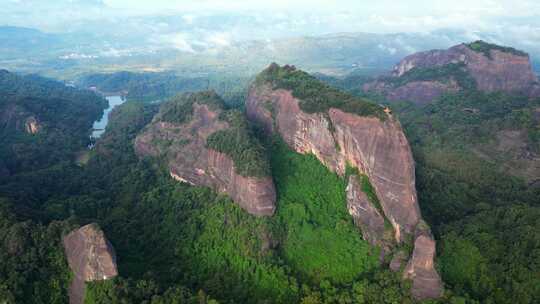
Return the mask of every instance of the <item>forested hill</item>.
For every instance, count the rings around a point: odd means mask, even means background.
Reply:
[[[171,71],[163,72],[145,72],[139,73],[124,71],[120,71],[122,72],[90,74],[81,77],[75,82],[78,86],[86,88],[93,88],[106,93],[116,93],[127,95],[127,99],[151,101],[167,99],[180,93],[201,91],[211,89],[219,93],[228,105],[236,106],[241,106],[250,77],[233,76],[226,74],[216,74],[200,76],[185,76],[179,75]]]
[[[89,140],[88,135],[94,120],[98,119],[107,104],[106,100],[92,92],[68,87],[62,83],[34,75],[22,76],[1,69],[0,74],[0,140],[1,144],[0,149],[0,173],[0,177],[14,174],[22,170],[34,170],[46,167],[54,163],[72,159],[74,151],[85,148]]]
[[[438,244],[437,253],[442,277],[448,290],[467,299],[466,303],[534,303],[540,300],[539,262],[540,239],[538,235],[539,223],[536,219],[540,213],[539,168],[539,120],[540,99],[507,92],[485,92],[474,86],[465,86],[460,91],[448,92],[436,98],[422,90],[407,90],[419,96],[431,97],[428,105],[417,100],[401,101],[391,101],[383,96],[367,94],[389,105],[400,120],[412,147],[416,166],[416,182],[420,206],[423,214],[435,233]],[[447,66],[421,70],[421,83],[438,81],[443,77],[453,77],[460,83],[467,82],[471,77],[459,79],[463,74],[460,67]],[[351,91],[361,96],[367,96],[360,88],[370,80],[352,75],[344,79],[321,77],[325,81]],[[518,86],[530,84],[509,76],[506,80]],[[418,60],[417,65],[427,65],[429,61],[413,55]],[[426,53],[439,55],[445,52],[432,51]],[[481,49],[476,56],[485,56]],[[527,66],[524,57],[519,60]],[[402,77],[408,77],[406,72]]]

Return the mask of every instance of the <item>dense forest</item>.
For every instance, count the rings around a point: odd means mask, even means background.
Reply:
[[[87,88],[95,87],[100,92],[125,94],[129,100],[151,101],[163,100],[181,93],[209,90],[216,90],[229,106],[241,107],[246,93],[246,87],[250,80],[248,77],[231,76],[220,74],[213,74],[201,76],[191,76],[189,77],[181,76],[171,72],[152,72],[138,73],[122,71],[120,72],[105,74],[91,74],[80,77],[76,83],[79,86]]]
[[[243,151],[244,135],[257,136],[270,156],[269,168],[277,188],[278,198],[276,214],[269,219],[250,216],[228,198],[209,189],[175,182],[157,160],[136,157],[132,141],[158,112],[159,105],[132,100],[114,109],[105,133],[92,150],[87,164],[77,164],[72,156],[86,148],[90,126],[104,108],[104,101],[96,95],[51,83],[51,87],[34,87],[34,79],[24,89],[14,90],[18,85],[4,85],[1,90],[22,98],[1,99],[0,107],[31,98],[44,108],[28,108],[40,113],[58,107],[39,121],[55,121],[54,129],[66,133],[61,142],[42,142],[21,130],[25,140],[2,135],[2,143],[29,143],[41,148],[52,147],[57,154],[44,151],[47,161],[5,165],[12,171],[0,179],[0,274],[0,299],[7,303],[68,303],[67,286],[71,278],[61,244],[61,237],[74,228],[92,222],[98,222],[116,250],[119,276],[112,280],[89,284],[85,303],[415,303],[410,295],[410,283],[378,263],[378,249],[369,246],[347,212],[345,201],[345,179],[331,172],[313,156],[296,154],[277,137],[266,137],[255,130],[236,136],[240,144],[227,146],[232,134],[219,134],[210,143],[233,153]],[[472,153],[470,147],[476,142],[489,140],[495,126],[527,126],[532,148],[537,144],[532,104],[518,98],[476,93],[446,96],[436,103],[421,108],[408,104],[394,105],[412,145],[417,167],[417,184],[420,206],[438,241],[437,263],[446,286],[444,298],[426,303],[536,303],[540,298],[540,223],[539,192],[520,178],[502,172],[497,165]],[[178,103],[169,103],[172,119],[185,120],[190,111]],[[230,124],[244,124],[240,110],[228,110]],[[24,159],[41,156],[41,150],[31,150]],[[362,99],[369,112],[380,107]],[[478,114],[462,111],[463,107],[479,109]],[[294,83],[294,77],[312,77],[294,74],[285,78]],[[8,124],[0,124],[2,134],[7,134]],[[92,104],[83,115],[79,107]],[[77,107],[69,107],[67,101],[78,101]],[[77,121],[69,121],[73,114]]]
[[[400,119],[412,148],[416,164],[417,187],[420,206],[438,241],[437,263],[448,292],[460,297],[459,303],[536,303],[540,298],[540,240],[536,231],[540,231],[539,223],[533,219],[540,211],[540,190],[535,182],[528,180],[523,175],[524,169],[511,167],[522,164],[513,161],[518,158],[514,153],[525,153],[530,156],[538,153],[538,136],[539,124],[537,110],[540,100],[497,92],[491,93],[480,92],[470,85],[460,92],[444,95],[427,105],[416,105],[411,102],[396,102],[388,104]],[[506,131],[514,131],[525,135],[519,139],[523,150],[502,152],[498,149],[499,135]],[[322,77],[321,79],[361,96],[367,97],[359,88],[366,81],[354,82],[358,77],[353,75],[351,79]],[[444,66],[439,69],[414,69],[403,77],[437,77],[450,67]],[[468,83],[474,80],[458,71],[451,75],[461,83]],[[490,44],[473,47],[489,48]],[[380,103],[385,101],[378,95]]]

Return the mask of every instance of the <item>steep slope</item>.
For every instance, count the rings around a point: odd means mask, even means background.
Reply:
[[[55,162],[73,159],[75,151],[85,148],[89,141],[88,135],[93,121],[99,117],[107,101],[92,92],[67,87],[62,83],[31,75],[23,77],[1,69],[0,77],[0,157],[5,164],[0,166],[0,175],[15,174],[23,170],[43,168]]]
[[[540,84],[532,69],[528,54],[509,47],[503,47],[481,41],[457,45],[446,50],[435,50],[417,53],[406,57],[397,64],[389,77],[383,77],[376,81],[363,85],[364,91],[383,95],[387,99],[393,101],[406,100],[421,104],[428,103],[445,93],[451,93],[463,90],[475,89],[485,92],[493,92],[500,91],[508,93],[525,95],[531,97],[540,97]]]
[[[203,92],[176,98],[163,105],[151,124],[135,139],[135,150],[141,156],[163,157],[174,179],[194,185],[208,186],[219,192],[227,193],[243,208],[252,214],[261,216],[274,214],[276,195],[264,149],[251,134],[241,112],[224,110],[223,100],[213,92]]]
[[[325,85],[309,75],[290,66],[281,67],[273,64],[260,74],[249,92],[246,108],[249,119],[259,124],[269,133],[279,134],[290,147],[302,154],[313,154],[330,169],[341,175],[345,175],[348,167],[352,167],[367,177],[373,186],[375,195],[380,201],[380,206],[373,205],[372,210],[380,207],[380,212],[370,212],[375,216],[363,218],[355,215],[352,207],[348,208],[355,219],[370,237],[366,237],[375,245],[382,245],[384,254],[389,254],[388,239],[384,236],[386,228],[381,229],[379,224],[374,226],[371,222],[379,222],[382,215],[390,222],[393,230],[394,243],[409,243],[415,236],[415,230],[421,219],[416,197],[414,165],[410,148],[398,121],[383,109],[364,100],[356,98]],[[359,192],[353,183],[348,186],[349,205],[363,209],[362,204],[367,204],[366,200],[353,194]],[[417,247],[414,251],[435,250],[434,241],[429,248]],[[417,289],[432,288],[421,284],[415,284]],[[432,293],[440,294],[441,284]],[[429,272],[439,278],[432,266]],[[419,278],[412,275],[413,281]]]
[[[63,238],[63,242],[65,253],[67,257],[69,265],[74,276],[71,283],[69,292],[70,304],[82,304],[84,301],[85,288],[86,282],[90,282],[110,279],[118,275],[116,263],[116,257],[114,249],[97,224],[89,224],[71,232]]]

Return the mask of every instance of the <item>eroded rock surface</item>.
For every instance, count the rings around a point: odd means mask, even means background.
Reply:
[[[532,97],[540,96],[539,82],[531,67],[529,56],[523,52],[506,50],[496,46],[491,49],[487,53],[475,50],[463,43],[445,50],[434,50],[416,53],[405,58],[394,67],[391,78],[383,79],[363,85],[363,90],[367,92],[373,92],[384,95],[389,101],[407,100],[422,104],[430,102],[444,93],[455,92],[461,88],[452,77],[443,81],[432,79],[424,79],[420,81],[412,81],[396,86],[391,84],[393,80],[406,77],[408,73],[416,69],[443,67],[451,64],[463,66],[463,70],[471,76],[478,90],[486,92],[492,92],[499,91],[522,94]]]
[[[203,104],[193,104],[193,114],[191,120],[181,124],[162,121],[158,119],[146,127],[145,131],[135,139],[135,151],[142,156],[165,156],[169,167],[171,176],[180,181],[195,185],[202,185],[210,187],[219,192],[226,193],[245,210],[251,214],[259,216],[271,216],[275,210],[276,194],[274,185],[271,177],[248,177],[240,175],[236,172],[233,160],[227,155],[206,147],[207,138],[214,132],[229,128],[228,123],[219,119],[221,110],[213,110]]]
[[[289,146],[296,151],[303,154],[311,153],[330,169],[341,175],[345,174],[347,166],[352,166],[368,177],[380,202],[382,212],[370,202],[353,174],[348,181],[347,193],[348,209],[356,223],[361,228],[364,238],[372,244],[381,246],[384,252],[391,252],[393,243],[400,243],[410,238],[415,240],[414,255],[410,262],[409,272],[415,289],[415,297],[419,299],[441,296],[442,283],[433,265],[435,243],[433,238],[417,234],[419,223],[423,223],[417,201],[414,167],[411,149],[398,121],[390,114],[383,120],[376,117],[355,115],[332,107],[325,113],[306,113],[301,110],[299,102],[290,91],[282,89],[273,89],[270,84],[256,84],[249,91],[246,107],[248,118],[270,133],[278,133]],[[408,257],[402,252],[398,252],[392,261],[392,267],[399,270]],[[385,217],[391,224],[394,229],[385,227]],[[388,232],[393,235],[388,238]]]
[[[32,117],[28,117],[25,122],[25,129],[27,133],[32,134],[37,134],[41,128],[37,120],[34,116],[30,116]]]
[[[301,111],[298,102],[288,90],[273,90],[268,86],[252,87],[248,96],[247,105],[248,118],[261,124],[267,131],[279,133],[286,143],[296,151],[303,154],[312,153],[326,166],[339,174],[344,174],[348,163],[368,176],[380,200],[385,216],[389,219],[395,230],[395,239],[400,243],[403,234],[413,234],[420,217],[415,186],[414,163],[409,145],[398,121],[389,116],[385,121],[372,117],[364,117],[344,112],[338,109],[330,109],[326,116],[320,113],[309,114]],[[330,131],[330,123],[334,129],[334,133]]]
[[[64,249],[67,257],[70,268],[74,276],[69,290],[70,304],[76,304],[83,303],[84,299],[85,283],[94,281],[110,279],[118,275],[115,252],[113,247],[106,238],[103,232],[97,224],[89,224],[78,229],[65,236],[63,240]]]
[[[437,81],[416,81],[410,82],[396,88],[382,81],[375,81],[364,85],[362,89],[366,92],[376,92],[384,96],[390,101],[410,101],[416,104],[421,105],[427,104],[442,95],[446,93],[459,91],[459,87],[455,81],[451,81],[450,83],[444,83]]]
[[[382,255],[384,256],[385,252],[390,252],[391,248],[391,244],[393,236],[391,234],[389,240],[385,235],[385,218],[377,208],[370,201],[367,195],[362,191],[358,175],[350,175],[346,190],[347,198],[347,207],[356,225],[360,227],[362,232],[363,238],[368,241],[373,245],[382,247]]]
[[[436,254],[435,248],[435,242],[429,230],[422,221],[419,224],[415,234],[414,250],[411,258],[409,261],[403,274],[405,278],[412,280],[412,285],[411,292],[414,297],[418,299],[424,299],[437,298],[441,296],[443,292],[442,286],[442,282],[440,277],[435,269],[433,261]]]

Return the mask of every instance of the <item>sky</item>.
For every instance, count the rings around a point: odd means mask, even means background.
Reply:
[[[345,25],[349,25],[352,31],[384,32],[399,31],[428,31],[444,28],[461,28],[465,27],[479,29],[493,26],[510,18],[540,17],[540,0],[408,0],[293,0],[196,0],[192,1],[180,0],[173,1],[163,0],[28,0],[0,0],[0,11],[7,13],[7,21],[14,21],[18,25],[39,26],[43,29],[58,30],[62,22],[74,18],[98,19],[113,14],[122,15],[145,15],[190,13],[195,14],[252,12],[273,15],[281,14],[295,17],[302,16],[306,22],[337,23],[343,24],[343,30],[347,29]],[[39,12],[41,21],[33,18]]]
[[[181,48],[185,37],[203,34],[217,43],[227,44],[232,39],[271,39],[283,37],[310,35],[320,35],[341,32],[358,32],[381,33],[412,32],[427,33],[439,30],[460,30],[470,32],[472,37],[477,32],[493,32],[499,37],[506,37],[509,42],[518,41],[523,45],[540,45],[540,0],[532,0],[358,0],[197,0],[193,1],[179,0],[173,1],[157,0],[0,0],[0,25],[11,25],[35,28],[48,32],[74,32],[78,31],[107,32],[117,31],[120,36],[137,32],[175,39]]]

